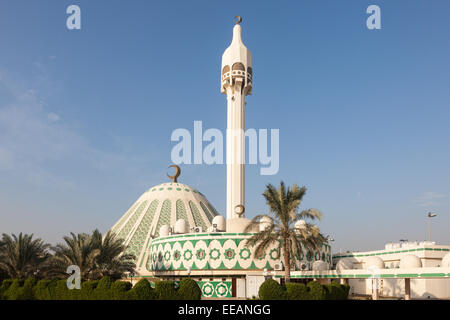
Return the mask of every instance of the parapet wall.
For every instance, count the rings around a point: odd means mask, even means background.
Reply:
[[[269,270],[281,270],[283,258],[279,253],[275,246],[270,247],[263,258],[259,259],[254,256],[253,248],[246,246],[246,240],[254,234],[247,233],[193,233],[187,234],[173,235],[154,239],[150,245],[147,257],[146,267],[147,271],[155,273],[169,271],[177,271],[198,270],[262,270],[266,268]],[[304,250],[304,254],[296,258],[294,270],[302,270],[302,265],[307,265],[309,269],[314,261],[321,260],[327,262],[329,267],[331,266],[331,250],[328,244],[322,246],[321,250],[315,252]]]

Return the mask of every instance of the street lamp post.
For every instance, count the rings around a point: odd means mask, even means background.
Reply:
[[[428,241],[431,241],[431,218],[436,217],[437,215],[437,214],[430,212],[429,211],[427,215],[428,219]]]

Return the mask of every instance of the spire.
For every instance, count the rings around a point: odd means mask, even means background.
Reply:
[[[222,56],[222,67],[221,88],[221,92],[225,94],[227,85],[234,84],[233,78],[242,78],[243,88],[246,88],[245,95],[251,94],[252,88],[252,75],[253,71],[252,66],[252,56],[250,51],[243,42],[242,37],[242,26],[241,28],[242,17],[238,16],[235,16],[236,22],[233,28],[233,35],[231,43]]]
[[[240,25],[241,24],[236,24],[233,28],[233,35],[232,42],[230,46],[237,46],[235,45],[245,46],[242,40],[242,29]]]

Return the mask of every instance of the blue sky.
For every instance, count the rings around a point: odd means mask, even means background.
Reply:
[[[192,130],[194,120],[202,120],[204,128],[226,129],[226,101],[219,84],[221,55],[230,42],[235,15],[243,16],[243,40],[253,54],[254,74],[253,95],[247,98],[246,125],[250,128],[280,128],[280,170],[276,176],[260,176],[258,166],[247,166],[247,217],[267,212],[262,193],[267,183],[296,183],[308,187],[302,208],[314,207],[323,211],[324,219],[319,224],[324,233],[334,237],[333,251],[379,249],[388,241],[426,239],[426,211],[438,212],[432,223],[432,239],[450,245],[450,89],[450,4],[447,0],[423,1],[229,1],[225,7],[220,1],[39,1],[7,0],[0,5],[0,233],[31,232],[54,244],[69,232],[88,232],[96,228],[105,232],[148,187],[167,181],[166,170],[170,163],[171,133],[176,127]],[[201,190],[222,214],[225,210],[226,165],[190,165],[182,167],[181,181]],[[66,28],[66,8],[72,4],[80,5],[82,13],[82,29],[71,31]],[[366,9],[371,3],[381,6],[382,30],[366,29]]]

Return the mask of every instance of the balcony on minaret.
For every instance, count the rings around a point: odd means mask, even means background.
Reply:
[[[241,89],[247,88],[247,94],[251,94],[252,82],[252,68],[247,66],[247,71],[243,63],[237,62],[232,65],[231,71],[229,66],[227,65],[223,67],[221,81],[222,79],[222,93],[225,93],[226,87],[229,86],[236,85],[236,82],[238,82],[242,85]]]

